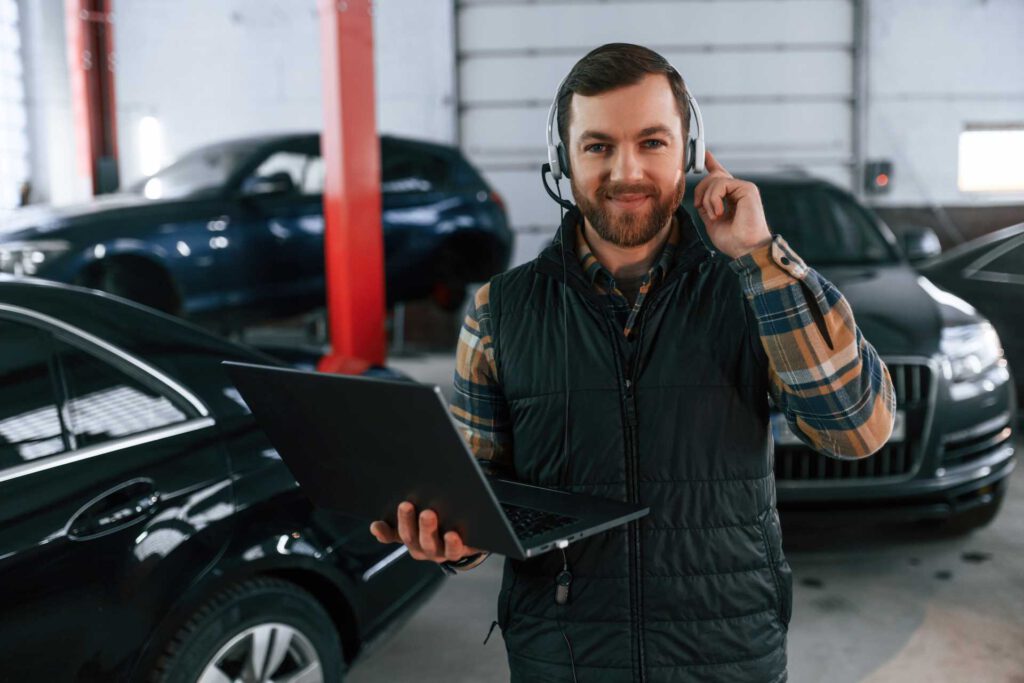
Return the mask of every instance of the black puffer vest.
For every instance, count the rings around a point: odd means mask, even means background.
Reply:
[[[649,517],[569,546],[566,553],[572,580],[570,601],[562,607],[555,602],[555,576],[564,568],[561,551],[525,561],[506,560],[497,618],[506,642],[513,682],[572,681],[572,659],[579,683],[698,681],[732,683],[786,680],[786,638],[791,607],[791,572],[782,552],[773,474],[766,359],[737,275],[722,260],[709,257],[686,210],[679,209],[683,240],[676,262],[645,303],[633,344],[625,344],[620,325],[587,281],[569,240],[558,238],[538,258],[491,280],[490,304],[497,369],[513,422],[515,475],[523,482],[650,505]],[[563,447],[565,380],[563,313],[563,241],[565,252],[570,413],[568,454]],[[559,236],[580,219],[575,209],[565,217]]]

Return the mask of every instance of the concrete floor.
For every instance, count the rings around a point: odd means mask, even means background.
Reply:
[[[785,529],[784,547],[794,573],[794,609],[789,635],[789,670],[791,683],[904,683],[922,681],[933,683],[1024,683],[1024,484],[1015,475],[1001,514],[990,526],[962,538],[943,538],[911,526],[858,526],[814,531]],[[352,670],[351,683],[470,681],[484,683],[509,680],[504,648],[498,629],[485,647],[481,644],[493,619],[501,570],[501,560],[494,557],[475,570],[447,581],[437,594],[399,630]],[[393,359],[389,363],[419,380],[436,383],[449,392],[453,358],[447,354]]]

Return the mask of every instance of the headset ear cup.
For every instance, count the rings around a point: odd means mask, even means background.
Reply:
[[[563,144],[560,141],[556,146],[557,156],[558,154],[559,165],[563,176],[567,178],[571,178],[571,174],[568,154]]]
[[[685,167],[683,172],[689,172],[695,166],[696,152],[696,141],[691,138],[688,141]]]

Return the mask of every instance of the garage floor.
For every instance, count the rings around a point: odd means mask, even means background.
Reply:
[[[784,547],[794,572],[794,604],[789,643],[790,681],[844,683],[949,682],[1024,683],[1024,485],[1019,474],[1014,476],[1003,511],[992,525],[963,538],[940,538],[911,526],[838,528],[815,531],[786,529]],[[470,681],[483,683],[509,680],[503,642],[497,629],[486,647],[481,644],[494,617],[502,562],[493,558],[477,569],[449,580],[412,619],[356,666],[349,680],[353,683]],[[388,361],[418,380],[433,382],[449,392],[453,358],[448,354]]]

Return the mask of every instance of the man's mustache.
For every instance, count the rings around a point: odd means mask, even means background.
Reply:
[[[658,196],[658,190],[656,186],[652,184],[638,184],[616,183],[603,186],[602,191],[605,197],[612,198],[620,195],[639,194],[654,196]]]

